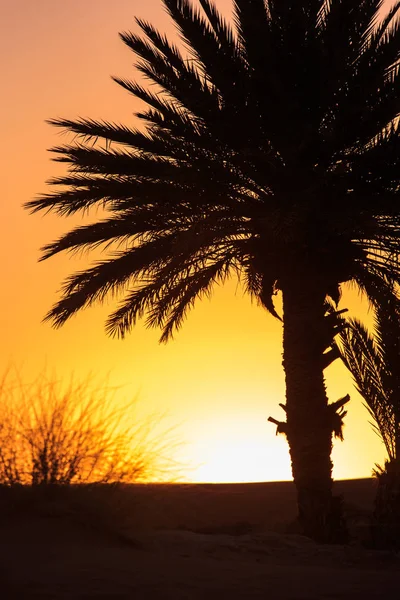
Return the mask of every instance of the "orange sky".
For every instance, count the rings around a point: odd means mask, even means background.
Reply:
[[[0,299],[1,367],[14,364],[23,369],[24,378],[30,379],[45,367],[67,377],[72,371],[79,377],[91,372],[101,380],[109,372],[111,384],[121,385],[121,399],[139,395],[142,412],[167,411],[171,422],[180,424],[181,436],[187,443],[180,457],[193,466],[188,476],[195,481],[244,481],[290,479],[290,467],[286,442],[266,420],[270,414],[280,419],[282,415],[277,403],[284,401],[284,379],[281,363],[281,324],[251,303],[233,281],[215,291],[211,300],[204,301],[191,312],[183,328],[167,346],[158,344],[159,332],[139,326],[123,341],[106,338],[103,325],[109,306],[86,310],[58,331],[40,321],[56,297],[63,276],[82,265],[81,261],[62,256],[38,265],[39,247],[72,226],[72,221],[41,215],[29,216],[20,205],[46,189],[45,181],[63,168],[51,162],[46,149],[60,142],[59,133],[44,123],[45,118],[85,116],[120,121],[134,126],[134,100],[111,80],[110,75],[133,76],[133,55],[119,40],[117,32],[134,28],[134,15],[149,19],[163,30],[172,33],[171,26],[159,0],[70,0],[66,2],[14,0],[0,6],[0,54],[2,62],[2,141],[0,148],[2,175],[1,229],[2,293]],[[384,460],[384,448],[368,424],[368,415],[342,366],[338,362],[327,370],[328,392],[332,401],[350,391],[352,399],[346,419],[345,442],[336,444],[334,450],[335,478],[369,476],[374,463]],[[357,314],[362,308],[357,294],[346,294],[342,304]],[[228,12],[231,0],[216,0],[220,9]]]

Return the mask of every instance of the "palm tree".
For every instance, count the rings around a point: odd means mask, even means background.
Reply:
[[[161,327],[161,341],[169,340],[197,299],[209,293],[214,283],[237,275],[251,295],[277,317],[272,298],[279,289],[283,297],[283,356],[287,393],[287,433],[301,520],[306,534],[318,539],[333,539],[337,509],[332,499],[331,459],[333,412],[329,407],[324,380],[326,339],[325,300],[327,295],[338,302],[341,282],[353,281],[373,297],[377,279],[400,278],[396,259],[399,248],[400,214],[398,207],[398,141],[400,29],[397,22],[398,2],[383,21],[377,21],[382,0],[234,0],[233,24],[224,21],[210,0],[162,0],[185,45],[184,53],[146,21],[136,19],[142,34],[124,33],[120,37],[137,56],[137,70],[154,85],[149,89],[126,79],[114,78],[119,85],[148,105],[135,116],[145,124],[140,130],[121,124],[84,119],[56,119],[49,122],[75,135],[71,143],[53,148],[55,159],[67,163],[70,172],[49,182],[58,190],[27,203],[31,211],[52,211],[65,216],[99,207],[108,212],[105,218],[77,228],[44,247],[42,260],[64,251],[99,248],[110,251],[106,259],[70,277],[64,284],[62,297],[45,317],[58,327],[78,311],[103,299],[110,292],[126,294],[106,323],[107,333],[123,337],[140,317],[147,316],[146,325]]]
[[[348,319],[348,325],[340,334],[341,345],[340,350],[342,360],[353,376],[358,391],[365,401],[374,429],[379,435],[385,447],[389,462],[394,462],[400,459],[400,302],[393,290],[382,297],[381,304],[375,308],[374,329],[372,335],[359,319]]]
[[[376,307],[373,335],[358,319],[349,319],[347,328],[343,329],[340,335],[341,345],[339,349],[343,361],[353,376],[357,389],[364,400],[372,420],[372,425],[384,444],[388,457],[383,468],[377,464],[374,473],[379,481],[375,501],[373,525],[374,540],[378,545],[399,547],[400,541],[400,372],[400,301],[393,288],[382,294],[381,303]]]

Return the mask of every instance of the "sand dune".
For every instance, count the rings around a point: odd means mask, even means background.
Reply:
[[[133,487],[132,492],[139,507],[140,525],[168,529],[185,529],[205,533],[245,533],[251,531],[259,531],[264,529],[281,531],[287,529],[288,524],[294,521],[297,513],[295,488],[291,482],[268,482],[263,483],[229,484],[209,484],[165,485],[161,484]],[[353,519],[372,510],[376,486],[375,479],[360,479],[335,482],[334,493],[343,496],[348,508],[349,517]]]
[[[131,486],[123,491],[132,506],[132,519],[125,522],[124,530],[97,527],[71,514],[48,507],[39,512],[14,515],[1,523],[0,550],[0,565],[1,597],[7,599],[35,599],[134,598],[145,599],[258,598],[312,600],[341,598],[346,599],[377,599],[398,588],[400,558],[390,553],[372,551],[355,544],[345,547],[319,545],[297,534],[284,532],[284,524],[295,515],[295,497],[292,483],[269,483],[264,484],[218,485]],[[375,483],[370,480],[339,482],[336,487],[344,496],[354,522],[371,509]]]

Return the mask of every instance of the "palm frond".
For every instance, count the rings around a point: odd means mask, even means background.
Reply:
[[[234,57],[238,52],[234,32],[230,25],[221,16],[212,0],[198,0],[201,6],[206,15],[216,37],[219,42],[222,49],[228,48]]]
[[[374,428],[378,432],[384,443],[390,460],[397,457],[399,449],[400,410],[400,377],[399,373],[400,357],[400,301],[393,282],[381,281],[381,286],[374,289],[372,293],[376,300],[375,313],[374,331],[371,335],[365,326],[358,320],[349,320],[349,326],[341,335],[341,353],[343,361],[353,376],[359,392],[366,402],[367,407],[373,419]]]
[[[121,305],[109,318],[106,325],[106,329],[109,334],[124,337],[131,329],[138,319],[148,313],[147,324],[152,326],[162,327],[163,333],[159,341],[165,342],[172,337],[174,330],[179,328],[187,312],[193,305],[196,300],[211,293],[212,285],[218,281],[224,282],[232,266],[230,257],[224,256],[214,261],[211,256],[206,262],[202,259],[192,264],[185,269],[174,270],[172,275],[170,265],[156,273],[150,281],[129,293]]]
[[[31,212],[50,211],[65,216],[101,209],[103,217],[97,222],[76,228],[43,247],[42,260],[63,252],[99,249],[107,253],[106,259],[71,277],[64,285],[62,299],[46,316],[59,326],[77,311],[113,292],[129,294],[113,322],[120,335],[139,315],[148,317],[147,324],[163,327],[166,339],[180,323],[188,308],[217,281],[223,281],[230,273],[243,279],[246,290],[277,318],[272,296],[295,263],[311,269],[333,299],[338,300],[342,281],[353,281],[366,292],[374,306],[379,306],[381,282],[400,283],[399,142],[400,86],[400,50],[399,1],[380,22],[381,0],[234,0],[232,25],[220,15],[213,0],[162,0],[185,46],[173,43],[146,20],[136,19],[137,32],[122,32],[121,39],[135,55],[137,69],[152,85],[151,89],[129,79],[113,78],[120,86],[147,105],[137,113],[144,130],[118,123],[85,118],[49,120],[50,124],[69,133],[73,141],[53,147],[53,158],[67,167],[68,173],[49,180],[53,190],[25,204]]]
[[[366,407],[373,420],[372,425],[382,439],[389,457],[393,457],[395,452],[393,412],[390,400],[390,391],[386,387],[384,379],[385,364],[373,338],[369,333],[366,328],[360,321],[354,319],[349,321],[350,327],[344,330],[339,337],[342,345],[341,357],[354,378],[358,391],[366,403]]]

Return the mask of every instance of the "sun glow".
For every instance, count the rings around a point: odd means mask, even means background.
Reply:
[[[155,413],[168,413],[171,425],[182,424],[183,446],[176,460],[189,468],[183,476],[190,481],[231,482],[280,480],[291,479],[289,452],[285,438],[275,435],[275,427],[267,422],[268,415],[280,419],[285,417],[278,404],[285,401],[285,384],[282,366],[282,325],[249,299],[233,279],[222,286],[216,286],[211,301],[203,298],[189,314],[180,333],[167,345],[158,345],[159,331],[145,328],[141,321],[124,341],[105,336],[103,324],[117,300],[111,297],[104,307],[94,307],[80,314],[63,328],[55,330],[41,320],[58,296],[58,290],[64,277],[84,267],[83,260],[67,255],[37,264],[40,248],[82,221],[77,215],[64,220],[55,215],[33,217],[21,209],[21,204],[49,190],[44,181],[65,172],[65,164],[51,162],[46,148],[65,143],[44,120],[53,117],[90,117],[123,123],[132,128],[141,127],[132,114],[143,107],[112,81],[108,74],[135,79],[132,67],[133,55],[119,40],[118,31],[138,31],[132,19],[136,15],[152,23],[174,41],[176,33],[160,0],[139,1],[123,0],[111,4],[106,0],[91,2],[42,0],[31,2],[9,2],[1,17],[3,53],[11,59],[4,62],[3,79],[13,82],[2,95],[3,110],[8,116],[2,130],[3,195],[8,201],[1,203],[1,252],[8,260],[3,261],[0,327],[2,332],[1,363],[21,365],[28,380],[33,380],[45,369],[54,370],[67,381],[72,374],[84,380],[88,373],[110,375],[110,384],[120,389],[121,403],[138,396],[140,417]],[[335,478],[369,476],[375,462],[384,462],[384,448],[368,423],[369,417],[348,373],[338,361],[326,370],[328,395],[331,402],[350,392],[351,398],[345,422],[345,441],[335,444],[333,458]],[[344,294],[339,308],[349,308],[349,316],[367,318],[367,304],[363,308],[357,291],[350,288]],[[229,16],[232,0],[217,0],[218,8]],[[26,103],[26,90],[34,90],[35,102]]]
[[[190,480],[194,482],[228,483],[255,482],[285,480],[291,479],[290,461],[286,442],[284,438],[271,436],[271,425],[266,422],[262,423],[255,421],[248,420],[244,422],[240,418],[235,422],[226,423],[221,420],[206,423],[193,434],[194,441],[191,445],[193,455],[192,464],[197,465],[190,474]]]

